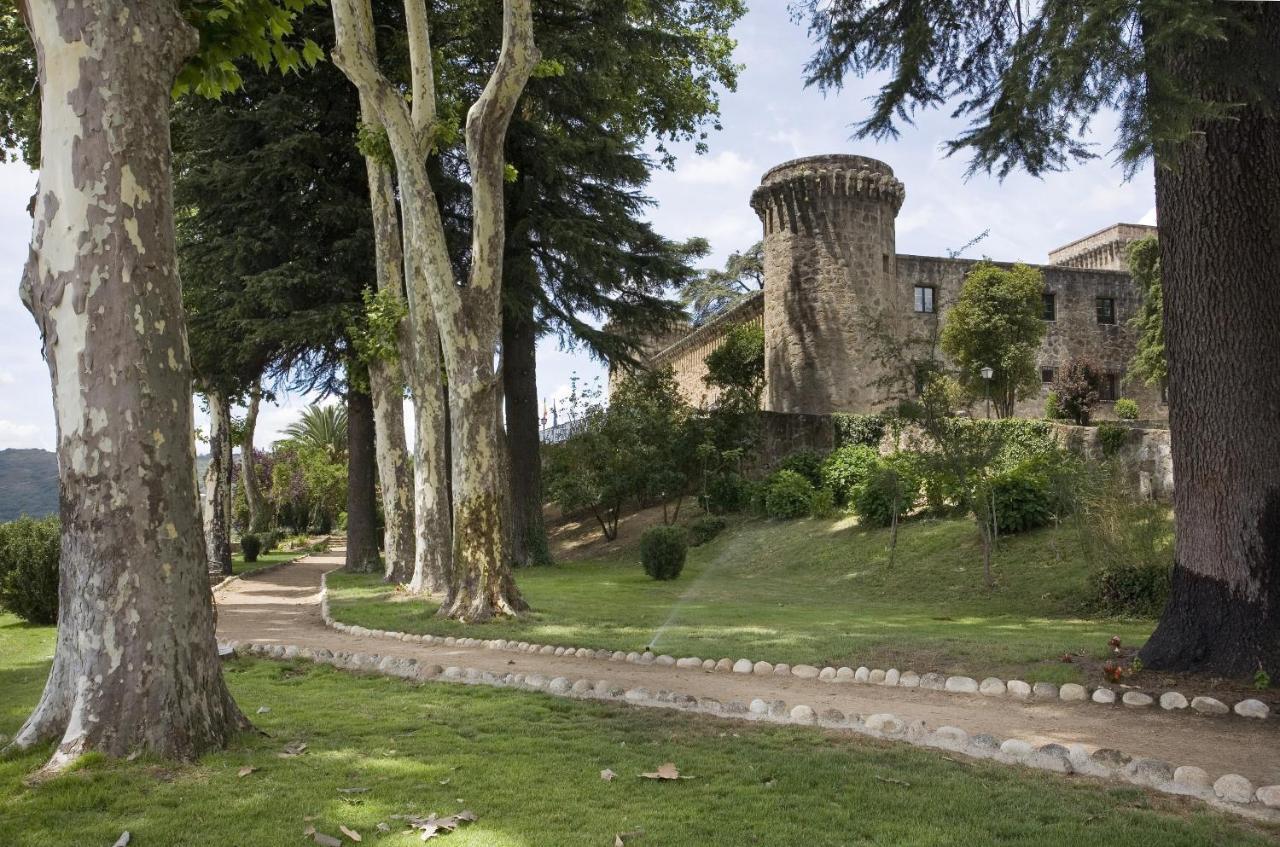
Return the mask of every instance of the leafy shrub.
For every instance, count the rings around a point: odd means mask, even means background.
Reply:
[[[640,552],[642,564],[647,575],[656,580],[670,580],[678,577],[684,566],[687,553],[686,531],[680,527],[668,526],[657,526],[644,531],[640,541]]]
[[[815,489],[810,480],[794,470],[781,470],[770,476],[765,501],[765,510],[769,517],[780,519],[793,519],[803,517],[809,514]]]
[[[702,505],[711,514],[725,514],[738,512],[749,505],[751,493],[746,479],[736,472],[726,471],[712,476],[708,479]]]
[[[913,479],[898,462],[882,461],[875,466],[861,485],[856,489],[852,502],[854,511],[864,525],[877,526],[888,526],[893,523],[895,515],[900,518],[908,513],[913,505],[918,487],[918,479]]]
[[[261,547],[260,554],[267,554],[278,548],[282,539],[282,533],[278,530],[272,530],[260,535]]]
[[[821,476],[821,484],[832,491],[836,502],[842,504],[848,503],[853,492],[863,481],[880,460],[879,453],[875,448],[861,444],[847,444],[830,453],[823,465]]]
[[[1079,425],[1088,425],[1092,408],[1098,403],[1101,394],[1102,378],[1102,370],[1095,361],[1086,357],[1078,357],[1069,361],[1058,373],[1051,388],[1057,397],[1062,417],[1069,418]]]
[[[824,458],[817,452],[808,448],[802,448],[791,453],[783,459],[779,465],[778,470],[792,471],[798,473],[816,487],[822,485]]]
[[[245,562],[256,562],[262,550],[262,543],[260,538],[255,534],[250,533],[241,536],[241,546]]]
[[[1053,494],[1049,481],[1034,461],[1028,461],[993,476],[989,482],[988,494],[994,501],[995,520],[998,532],[1005,534],[1022,532],[1049,524],[1053,517]]]
[[[714,539],[726,526],[725,519],[714,516],[704,516],[693,521],[689,524],[688,531],[689,546],[698,547]]]
[[[1122,420],[1136,420],[1139,416],[1139,408],[1137,402],[1129,398],[1121,398],[1116,400],[1113,409],[1116,417]]]
[[[878,448],[886,430],[886,421],[883,416],[872,414],[836,414],[832,417],[835,434],[835,443],[837,447],[856,445]]]
[[[1106,564],[1091,573],[1089,583],[1092,605],[1099,611],[1105,614],[1120,616],[1155,617],[1161,613],[1167,600],[1170,587],[1171,566],[1121,561],[1117,560]]]
[[[830,518],[835,512],[835,494],[828,488],[820,488],[815,490],[810,506],[810,516],[817,518]]]
[[[12,522],[0,524],[0,606],[31,624],[49,625],[57,622],[60,545],[60,522],[55,516],[41,519],[23,517]]]
[[[1111,457],[1117,454],[1124,446],[1128,438],[1129,432],[1126,427],[1110,422],[1103,421],[1097,427],[1097,436],[1100,447],[1104,456]]]
[[[1061,407],[1058,395],[1055,391],[1049,391],[1045,399],[1044,410],[1044,417],[1048,420],[1057,420],[1064,417]]]

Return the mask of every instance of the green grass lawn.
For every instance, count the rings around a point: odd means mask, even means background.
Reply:
[[[993,568],[998,585],[990,592],[984,586],[976,531],[969,520],[911,520],[901,528],[895,563],[888,563],[887,530],[864,530],[847,519],[786,521],[748,520],[693,551],[680,578],[660,584],[644,576],[634,547],[601,558],[520,571],[516,581],[535,611],[522,620],[467,627],[434,618],[435,605],[417,600],[383,602],[395,593],[376,576],[330,575],[331,609],[338,619],[375,628],[446,635],[458,634],[631,651],[653,644],[656,652],[705,658],[740,657],[777,662],[909,668],[1058,682],[1081,681],[1081,667],[1059,661],[1065,651],[1096,658],[1107,656],[1107,638],[1119,634],[1126,644],[1140,644],[1150,635],[1154,621],[1097,620],[1082,611],[1087,572],[1074,529],[1047,529],[1001,539]]]
[[[475,811],[479,821],[438,841],[446,847],[608,847],[617,833],[644,833],[625,840],[629,847],[904,845],[1263,845],[1280,830],[1253,826],[1192,803],[1135,789],[946,757],[939,753],[802,728],[749,726],[708,718],[553,698],[547,695],[356,676],[312,665],[237,660],[225,665],[233,694],[265,735],[244,734],[230,749],[185,766],[142,759],[129,763],[88,756],[77,770],[39,785],[23,782],[48,756],[47,749],[0,760],[0,843],[8,847],[107,847],[127,828],[134,847],[237,847],[302,844],[306,825],[336,836],[342,824],[362,834],[366,844],[408,847],[421,841],[398,826],[391,815]],[[26,627],[0,615],[0,732],[11,736],[38,698],[53,641],[51,629]],[[661,783],[636,776],[670,760],[693,779]],[[277,756],[290,742],[306,742],[308,751],[292,759]],[[377,823],[391,824],[393,835],[377,836]],[[619,775],[609,783],[598,776],[606,768]],[[239,778],[244,765],[258,770]]]
[[[260,554],[255,562],[245,562],[242,552],[233,553],[232,562],[233,574],[237,575],[250,573],[272,565],[293,560],[307,555],[307,551],[303,549],[290,551],[273,551],[269,553]]]

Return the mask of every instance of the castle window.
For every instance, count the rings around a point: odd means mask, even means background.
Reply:
[[[1056,372],[1054,368],[1041,368],[1041,375],[1042,383],[1047,384],[1052,383],[1056,377]]]
[[[933,313],[935,310],[935,288],[928,286],[914,286],[914,310],[919,313]]]
[[[1115,306],[1115,302],[1113,298],[1103,297],[1096,298],[1097,320],[1098,324],[1116,324]]]
[[[1119,398],[1118,387],[1119,379],[1117,374],[1113,373],[1106,373],[1102,375],[1100,398],[1102,402],[1113,402]]]
[[[1056,305],[1055,294],[1047,292],[1043,294],[1043,314],[1042,316],[1045,321],[1056,321]]]

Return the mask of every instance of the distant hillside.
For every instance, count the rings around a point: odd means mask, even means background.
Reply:
[[[39,517],[57,514],[59,506],[58,499],[58,468],[54,452],[37,449],[0,449],[0,522],[10,521],[24,514]]]
[[[58,474],[56,456],[53,452],[37,449],[2,449],[0,453],[0,523],[13,520],[25,514],[35,517],[57,514],[59,509]],[[202,475],[209,462],[209,456],[198,456],[197,461],[197,472]]]

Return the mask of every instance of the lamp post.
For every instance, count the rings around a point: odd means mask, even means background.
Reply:
[[[990,401],[991,383],[994,373],[992,367],[986,366],[981,369],[980,373],[985,382],[986,394],[986,417],[990,419]]]

